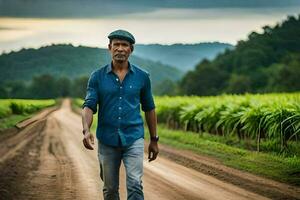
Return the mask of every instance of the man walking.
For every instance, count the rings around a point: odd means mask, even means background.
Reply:
[[[117,30],[109,34],[109,43],[108,48],[111,54],[112,59],[111,63],[101,68],[94,71],[89,78],[85,100],[82,106],[82,120],[84,137],[83,142],[84,146],[88,149],[93,150],[94,138],[90,131],[93,120],[93,116],[97,111],[98,104],[98,122],[96,134],[98,142],[98,156],[100,165],[101,177],[104,183],[103,190],[103,195],[105,200],[112,200],[119,199],[119,169],[122,160],[124,164],[126,173],[127,200],[139,200],[144,199],[142,182],[144,149],[144,130],[143,121],[140,112],[140,106],[145,113],[145,117],[149,130],[151,139],[148,149],[148,157],[149,161],[155,160],[159,152],[157,143],[159,138],[156,131],[156,127],[157,121],[155,111],[155,105],[151,91],[150,74],[129,62],[128,59],[134,48],[135,39],[132,34],[124,30]]]

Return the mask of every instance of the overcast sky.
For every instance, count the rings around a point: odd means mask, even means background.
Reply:
[[[193,43],[215,41],[231,43],[236,44],[238,40],[246,39],[248,34],[252,31],[261,32],[261,27],[265,25],[273,25],[286,19],[287,15],[300,15],[300,0],[251,0],[247,1],[243,0],[181,0],[183,1],[173,0],[132,0],[134,1],[112,0],[0,0],[0,51],[6,51],[17,50],[23,47],[35,47],[35,48],[53,43],[71,43],[75,45],[84,45],[98,47],[107,47],[107,35],[112,31],[116,29],[126,29],[134,34],[138,43],[160,43],[164,44],[181,43]]]

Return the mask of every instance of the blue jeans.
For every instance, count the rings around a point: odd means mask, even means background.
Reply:
[[[142,182],[143,170],[144,148],[144,139],[140,138],[130,145],[125,147],[113,147],[105,145],[98,140],[98,158],[100,162],[100,169],[103,177],[101,177],[104,183],[103,192],[104,200],[119,200],[119,171],[122,159],[125,167],[126,173],[127,199],[130,200],[143,200],[144,198]]]

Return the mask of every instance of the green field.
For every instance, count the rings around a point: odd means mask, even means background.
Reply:
[[[300,146],[299,142],[300,132],[300,93],[281,93],[283,94],[245,95],[226,95],[210,97],[187,96],[169,97],[155,97],[156,109],[159,124],[164,124],[167,128],[176,130],[191,131],[198,135],[202,135],[204,133],[208,133],[215,136],[229,145],[253,151],[259,151],[276,153],[289,156],[300,156]],[[83,100],[77,98],[73,103],[81,107]],[[97,121],[96,120],[91,130],[95,130]]]
[[[225,165],[281,181],[297,185],[300,185],[300,146],[298,141],[300,124],[300,93],[291,93],[289,94],[242,95],[227,95],[212,97],[155,97],[157,115],[159,124],[158,131],[162,143],[181,149],[187,149],[199,154],[210,156],[217,159]],[[95,133],[97,121],[97,114],[94,114],[94,121],[91,130]],[[74,104],[81,107],[83,100],[75,99]],[[145,138],[148,139],[148,131],[146,126]],[[259,154],[256,150],[260,150]]]
[[[54,106],[57,102],[57,101],[52,99],[46,100],[39,100],[17,99],[0,99],[0,130],[2,130],[13,126],[18,123],[18,122],[23,120],[32,116],[32,114],[42,109],[50,106]]]
[[[229,138],[239,140],[236,142],[244,143],[248,143],[250,147],[254,147],[257,151],[264,150],[285,153],[292,153],[298,149],[293,149],[300,136],[300,93],[292,93],[288,94],[283,94],[247,95],[226,95],[214,97],[156,97],[157,112],[159,123],[166,124],[168,128],[180,130],[191,131],[199,134],[208,133],[220,136],[227,139]],[[264,144],[268,143],[268,147]]]

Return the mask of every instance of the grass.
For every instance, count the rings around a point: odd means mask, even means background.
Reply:
[[[1,124],[0,122],[0,130],[2,130],[13,127],[14,126],[19,122],[31,117],[32,117],[32,114],[23,114],[21,115],[11,115],[5,118],[1,119],[0,120]]]
[[[0,99],[0,130],[3,130],[14,126],[19,122],[25,119],[30,118],[33,114],[42,109],[51,106],[53,106],[59,103],[59,100],[50,99],[46,100],[41,100],[21,99]]]
[[[194,133],[168,129],[161,125],[158,125],[158,133],[160,137],[160,142],[179,149],[184,149],[192,151],[198,154],[206,155],[215,158],[225,165],[231,167],[266,177],[279,181],[288,183],[300,186],[300,157],[295,155],[291,157],[284,157],[284,156],[272,153],[259,153],[236,147],[225,144],[221,137],[217,136],[212,136],[208,134],[199,135]],[[149,138],[147,128],[145,128],[145,138]]]

